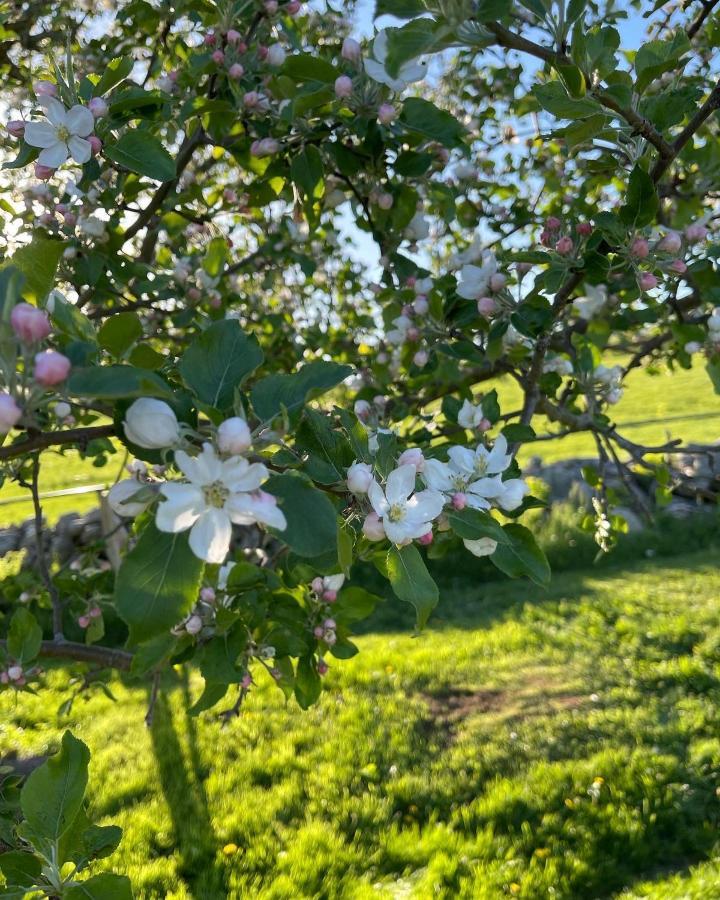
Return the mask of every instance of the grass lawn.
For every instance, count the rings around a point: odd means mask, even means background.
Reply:
[[[457,583],[443,598],[434,626],[417,637],[389,630],[360,638],[361,652],[353,661],[333,664],[320,705],[305,713],[285,704],[278,690],[264,683],[252,695],[242,716],[224,727],[211,712],[192,720],[185,711],[188,694],[197,697],[200,681],[168,680],[150,730],[143,725],[147,691],[115,682],[115,703],[99,693],[76,703],[68,717],[59,721],[54,713],[63,698],[62,673],[55,673],[56,692],[0,699],[0,752],[43,753],[67,726],[92,747],[90,800],[95,817],[126,829],[121,847],[108,863],[131,876],[138,898],[350,898],[568,898],[652,897],[661,900],[717,897],[720,883],[720,623],[717,612],[720,574],[706,552],[598,572],[557,574],[548,592],[524,583]]]

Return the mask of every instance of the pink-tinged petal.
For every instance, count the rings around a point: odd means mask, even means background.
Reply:
[[[447,464],[435,459],[428,459],[425,463],[425,467],[422,474],[422,477],[428,487],[434,490],[441,491],[450,491],[452,488],[452,476]]]
[[[42,150],[38,157],[38,164],[55,169],[61,166],[67,161],[69,153],[67,145],[62,142],[58,142]]]
[[[64,106],[60,101],[53,97],[44,95],[39,98],[39,103],[44,109],[46,117],[51,124],[57,126],[62,126],[66,124],[67,112]]]
[[[190,532],[189,541],[190,548],[195,555],[209,563],[220,564],[224,562],[229,552],[232,529],[230,518],[225,511],[214,507],[209,507],[193,526]]]
[[[376,514],[382,518],[388,510],[389,506],[384,493],[377,481],[373,480],[368,490],[368,497],[373,508]]]
[[[191,457],[183,451],[175,451],[175,462],[190,481],[202,485],[208,485],[221,479],[222,471],[222,464],[210,444],[205,443],[201,452],[197,457]]]
[[[58,142],[58,139],[55,127],[47,122],[29,122],[25,124],[24,135],[24,140],[31,146],[39,148],[46,148],[51,146]]]
[[[88,108],[81,105],[74,105],[67,113],[65,123],[71,133],[82,138],[87,137],[94,130],[94,118],[91,111]]]
[[[406,515],[413,523],[420,522],[427,522],[431,521],[441,514],[445,503],[445,497],[439,492],[432,490],[426,490],[416,494],[408,501],[406,509],[407,511]]]
[[[161,531],[175,533],[185,530],[193,525],[202,513],[205,506],[204,496],[201,490],[193,485],[171,482],[161,486],[160,491],[164,499],[159,503],[156,515],[156,526]]]
[[[80,137],[75,136],[71,136],[68,141],[68,147],[70,154],[76,163],[82,165],[90,160],[92,153],[92,148],[90,142]]]
[[[243,493],[231,495],[224,507],[234,523],[247,525],[257,523],[280,530],[285,530],[287,526],[286,518],[275,502],[266,497]]]
[[[387,501],[391,506],[395,504],[404,502],[414,491],[417,473],[417,471],[414,465],[404,465],[397,468],[391,472],[387,479],[386,492]]]
[[[242,456],[222,462],[222,482],[233,492],[247,492],[255,490],[270,476],[266,467],[261,463],[249,464]]]

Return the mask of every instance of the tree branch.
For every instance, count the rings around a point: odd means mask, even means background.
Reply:
[[[115,425],[104,425],[102,426],[91,426],[55,432],[34,432],[25,440],[0,448],[0,461],[13,459],[33,451],[45,449],[51,446],[75,443],[85,447],[92,440],[115,435]]]
[[[47,640],[42,642],[39,655],[46,658],[67,659],[82,662],[94,663],[106,668],[113,668],[125,671],[129,671],[133,658],[133,654],[123,650],[62,640]],[[7,641],[0,639],[0,646],[7,651]]]
[[[687,125],[680,133],[673,143],[672,148],[673,152],[671,157],[658,159],[650,174],[656,183],[664,174],[672,162],[691,139],[704,122],[720,107],[720,80],[711,92],[705,102],[696,112]]]

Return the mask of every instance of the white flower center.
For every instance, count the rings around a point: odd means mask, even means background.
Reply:
[[[396,523],[402,521],[405,516],[405,504],[397,503],[390,506],[387,516],[390,522]]]
[[[66,125],[61,125],[56,127],[56,135],[59,141],[67,142],[71,136],[71,133]]]
[[[452,486],[454,491],[459,492],[464,492],[466,485],[466,479],[460,474],[455,474],[452,479]]]
[[[476,474],[480,476],[484,476],[487,470],[488,466],[488,462],[487,458],[478,456],[475,460],[474,466],[474,470]]]
[[[210,506],[222,509],[230,493],[227,487],[220,481],[216,481],[211,484],[203,487],[203,492],[206,503]]]

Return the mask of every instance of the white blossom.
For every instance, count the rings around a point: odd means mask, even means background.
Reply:
[[[386,85],[396,92],[402,92],[409,83],[421,80],[425,77],[426,69],[426,63],[413,60],[407,62],[400,66],[397,75],[393,77],[388,72],[385,66],[388,53],[388,35],[387,30],[381,30],[374,39],[372,47],[373,58],[365,58],[364,63],[365,71],[369,77],[375,81]]]
[[[426,490],[415,493],[416,469],[414,465],[403,465],[392,471],[388,476],[385,491],[375,480],[370,486],[368,494],[374,511],[382,523],[386,536],[397,545],[404,545],[422,536],[431,530],[431,523],[441,512],[444,505],[444,498],[438,491]]]
[[[473,430],[478,427],[485,417],[481,405],[473,405],[469,400],[465,399],[458,415],[457,421],[461,427]]]
[[[57,169],[71,157],[77,164],[84,164],[91,159],[91,144],[86,138],[94,130],[94,117],[89,109],[81,105],[76,105],[67,110],[59,100],[48,96],[43,96],[38,99],[44,108],[47,122],[28,122],[25,127],[24,137],[26,142],[33,147],[42,148],[38,158],[38,164]]]
[[[580,317],[585,320],[589,320],[595,316],[605,305],[608,299],[607,288],[603,285],[594,285],[588,284],[586,287],[586,292],[585,296],[578,298],[573,301],[573,308]]]
[[[138,446],[148,449],[162,449],[174,446],[179,441],[180,435],[178,422],[175,414],[171,407],[163,401],[145,397],[135,400],[126,412],[123,428],[127,439]]]
[[[465,299],[477,300],[488,293],[492,276],[497,273],[497,261],[495,255],[490,251],[484,251],[482,255],[482,262],[480,266],[469,264],[463,265],[457,277],[458,281],[457,290],[458,295]]]

